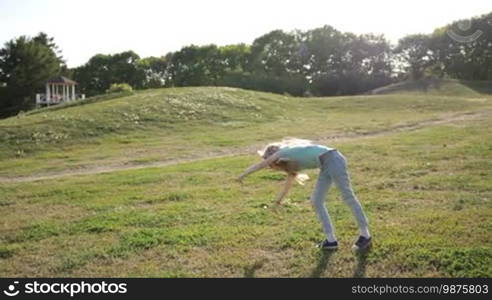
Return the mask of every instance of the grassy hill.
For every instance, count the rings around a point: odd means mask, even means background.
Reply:
[[[150,90],[119,98],[88,102],[82,105],[49,109],[0,121],[0,262],[0,276],[150,276],[163,277],[186,276],[388,277],[445,276],[457,277],[492,276],[492,163],[492,97],[481,92],[472,93],[465,89],[454,95],[419,92],[327,98],[299,98],[227,88],[210,87]],[[330,193],[328,204],[341,244],[340,250],[332,254],[323,254],[314,245],[324,237],[308,198],[317,176],[315,169],[308,172],[312,179],[304,186],[296,186],[282,207],[271,207],[284,175],[268,171],[256,172],[241,185],[232,180],[245,168],[258,160],[253,147],[284,136],[299,136],[323,141],[339,149],[348,157],[355,190],[369,216],[374,236],[374,248],[368,254],[356,255],[349,249],[357,234],[355,222],[335,189]],[[23,182],[5,181],[10,179],[105,166],[121,166],[187,158],[204,159],[167,166]],[[206,159],[211,153],[232,154],[227,157]],[[428,120],[450,120],[441,123]],[[351,138],[329,139],[334,136]]]
[[[448,97],[437,95],[415,94],[320,98],[300,98],[228,88],[203,87],[194,88],[163,89],[142,91],[129,96],[101,101],[88,101],[87,104],[60,108],[58,107],[7,119],[0,120],[0,177],[40,174],[69,169],[75,170],[103,165],[116,165],[158,161],[198,156],[208,152],[227,151],[232,148],[242,147],[288,136],[302,136],[315,139],[332,134],[361,133],[442,117],[450,114],[478,110],[490,105],[482,95]]]

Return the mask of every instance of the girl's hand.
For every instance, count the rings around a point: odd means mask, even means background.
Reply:
[[[238,183],[243,184],[243,182],[244,176],[242,175],[238,177],[237,176],[236,180]]]

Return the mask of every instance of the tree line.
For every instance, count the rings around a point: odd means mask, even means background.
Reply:
[[[228,86],[300,96],[323,96],[359,94],[400,80],[419,79],[429,76],[454,78],[466,80],[492,80],[492,13],[473,18],[457,21],[437,29],[431,34],[415,34],[404,37],[393,47],[383,35],[342,32],[330,26],[304,31],[297,30],[289,32],[275,30],[255,39],[251,45],[241,44],[223,46],[211,45],[199,46],[191,45],[159,57],[142,58],[132,50],[110,55],[96,54],[84,65],[71,69],[67,68],[59,48],[47,34],[41,33],[33,38],[22,36],[7,42],[0,52],[0,114],[9,115],[33,108],[35,92],[43,92],[44,81],[55,75],[66,75],[79,83],[79,91],[89,96],[105,93],[113,83],[127,83],[134,89],[192,86]]]

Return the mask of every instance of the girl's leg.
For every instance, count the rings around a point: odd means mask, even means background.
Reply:
[[[336,241],[336,239],[330,217],[326,208],[325,204],[325,200],[327,192],[331,186],[332,180],[329,175],[325,174],[321,171],[318,178],[315,188],[311,196],[311,202],[314,207],[319,219],[321,222],[328,241],[328,242],[332,242]]]
[[[329,171],[332,176],[335,183],[342,193],[342,197],[344,201],[351,209],[357,221],[360,230],[360,234],[365,237],[369,238],[370,236],[367,219],[361,205],[356,196],[352,188],[351,184],[350,177],[347,170],[347,163],[345,158],[342,154],[337,151],[333,157],[333,158],[329,165],[330,169]]]

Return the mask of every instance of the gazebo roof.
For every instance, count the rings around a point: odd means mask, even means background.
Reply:
[[[74,81],[63,76],[55,76],[57,77],[53,77],[48,80],[47,83],[63,84],[68,85],[75,85],[78,83]]]

